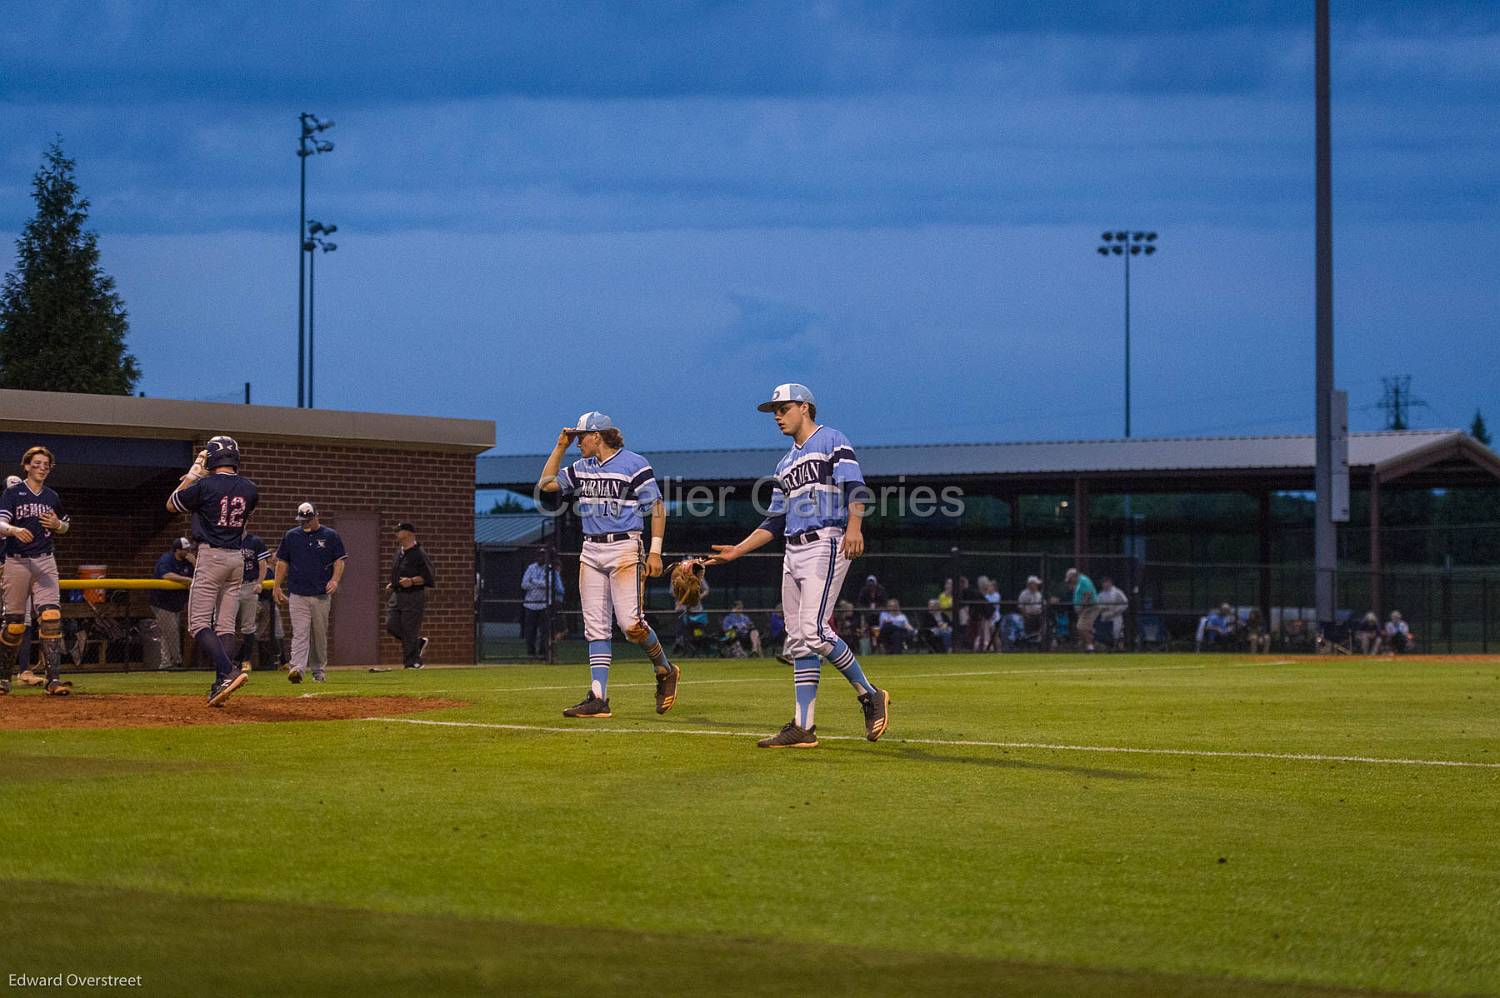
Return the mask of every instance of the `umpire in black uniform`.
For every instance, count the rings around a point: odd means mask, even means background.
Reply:
[[[420,635],[425,608],[425,592],[436,583],[430,560],[416,539],[414,525],[404,521],[397,525],[395,533],[399,543],[393,560],[388,587],[389,594],[386,632],[402,643],[404,668],[418,669],[423,667],[423,656],[428,640]]]

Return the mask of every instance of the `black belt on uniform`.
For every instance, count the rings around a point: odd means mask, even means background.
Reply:
[[[818,541],[820,537],[818,530],[812,530],[795,535],[787,536],[785,543],[788,545],[801,545]]]
[[[628,532],[621,532],[619,533],[595,534],[584,534],[585,540],[601,543],[609,543],[633,539],[632,534]]]

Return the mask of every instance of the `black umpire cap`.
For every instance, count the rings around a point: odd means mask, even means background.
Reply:
[[[404,531],[415,533],[416,530],[413,524],[408,521],[401,521],[396,526],[394,532],[398,533]]]

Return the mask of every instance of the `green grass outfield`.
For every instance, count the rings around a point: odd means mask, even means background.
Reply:
[[[632,647],[615,663],[611,721],[565,723],[559,712],[585,690],[586,668],[566,665],[333,674],[326,687],[296,686],[262,673],[236,698],[263,695],[438,694],[472,706],[400,718],[215,727],[0,732],[0,974],[141,974],[148,994],[897,994],[1277,995],[1373,991],[1500,994],[1500,660],[1344,659],[1296,662],[1211,656],[932,656],[868,659],[868,672],[894,696],[887,738],[868,744],[850,687],[825,666],[815,750],[768,752],[753,745],[791,716],[791,671],[771,661],[687,661],[676,709],[656,717],[648,666]],[[82,691],[204,693],[203,675],[78,677]]]

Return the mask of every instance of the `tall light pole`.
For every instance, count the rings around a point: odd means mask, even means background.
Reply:
[[[302,250],[308,254],[307,337],[307,394],[306,407],[314,408],[315,312],[315,263],[318,252],[328,253],[337,250],[337,244],[326,240],[321,236],[334,234],[337,230],[337,225],[326,225],[313,219],[307,226],[308,235],[302,245]]]
[[[1130,264],[1132,256],[1151,255],[1157,251],[1157,233],[1149,232],[1116,230],[1103,232],[1101,236],[1103,243],[1095,248],[1101,256],[1123,256],[1125,277],[1124,308],[1124,437],[1131,438],[1131,365],[1130,296]]]
[[[298,315],[298,368],[297,407],[304,407],[304,361],[306,354],[306,342],[304,336],[305,277],[303,245],[306,239],[306,170],[308,158],[314,155],[331,152],[335,148],[332,142],[317,138],[317,134],[334,127],[334,121],[321,119],[313,114],[305,112],[299,114],[300,135],[297,153],[300,165],[299,232],[299,292]]]
[[[1315,549],[1315,610],[1318,623],[1325,628],[1334,622],[1337,560],[1335,518],[1344,511],[1336,507],[1334,492],[1342,470],[1343,498],[1347,499],[1347,465],[1341,469],[1335,455],[1334,438],[1335,406],[1334,379],[1333,278],[1332,264],[1330,71],[1329,62],[1330,33],[1328,0],[1317,0],[1315,7]]]

